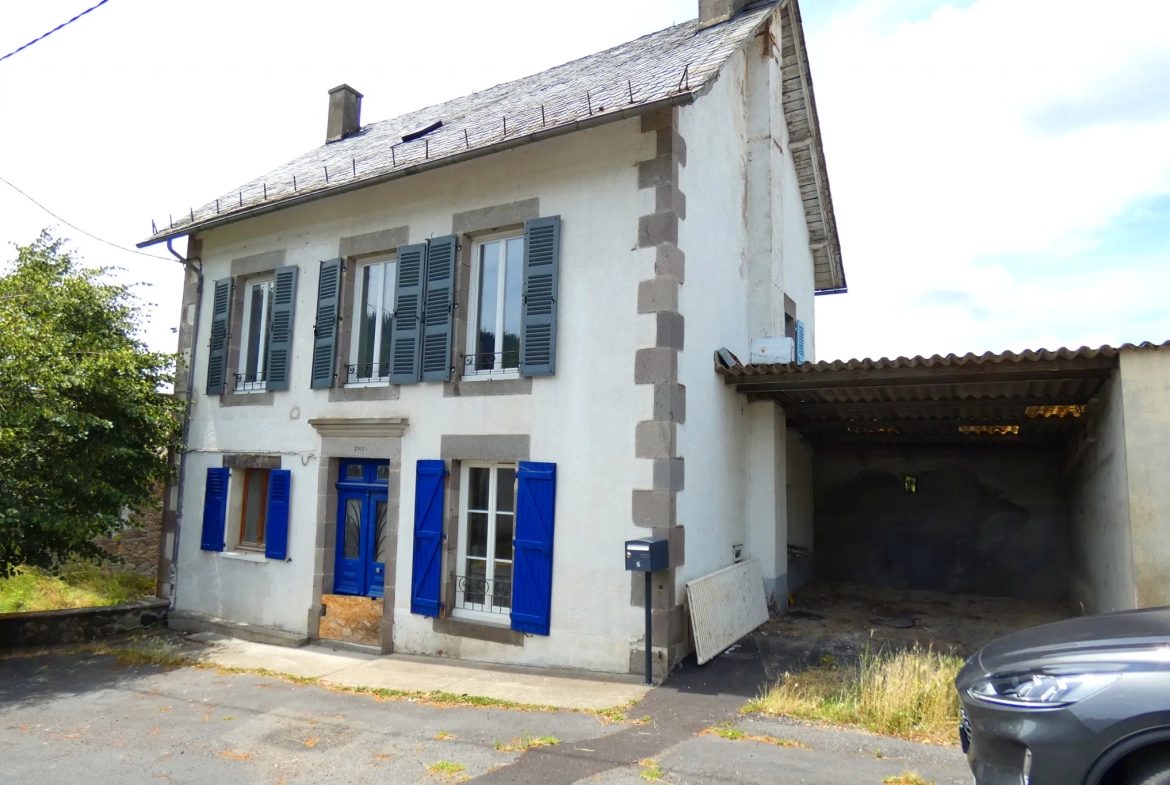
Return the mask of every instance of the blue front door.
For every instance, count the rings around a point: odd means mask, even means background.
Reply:
[[[390,542],[390,527],[388,505],[389,463],[384,461],[342,461],[337,485],[338,497],[336,556],[334,593],[382,598],[384,592],[385,560],[394,543]]]

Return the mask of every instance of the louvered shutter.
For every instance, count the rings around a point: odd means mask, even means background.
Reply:
[[[265,542],[266,558],[284,561],[287,557],[291,480],[291,472],[287,470],[272,470],[269,475],[265,530]]]
[[[453,235],[430,240],[427,244],[422,346],[421,380],[425,382],[449,380],[450,376],[453,327],[454,294],[456,266],[457,238]]]
[[[321,262],[318,287],[314,344],[311,373],[311,388],[318,389],[332,387],[336,362],[336,339],[341,291],[341,279],[343,268],[343,260],[339,258]]]
[[[228,484],[231,470],[224,468],[208,468],[206,477],[201,546],[201,550],[222,552],[225,547],[225,530]]]
[[[437,618],[443,605],[440,601],[441,579],[443,532],[443,514],[446,471],[443,460],[421,460],[417,462],[416,477],[414,535],[412,568],[411,613]]]
[[[523,304],[521,314],[520,372],[522,376],[538,376],[553,375],[555,371],[560,240],[560,216],[528,220],[525,227],[523,286]]]
[[[270,322],[269,345],[265,372],[266,390],[289,390],[289,370],[293,346],[293,324],[298,270],[298,266],[284,266],[276,269]]]
[[[206,394],[211,395],[218,395],[223,392],[226,378],[227,346],[230,323],[230,308],[233,283],[231,278],[215,281],[214,286],[209,354],[208,361]]]
[[[395,288],[391,360],[389,382],[397,384],[414,383],[420,381],[420,341],[422,328],[423,294],[427,247],[425,243],[400,247],[397,256],[397,272]]]
[[[520,462],[517,475],[517,492],[514,549],[513,589],[511,619],[511,629],[532,634],[549,635],[550,628],[551,593],[555,512],[556,463]]]
[[[805,327],[803,321],[797,320],[795,328],[795,348],[796,362],[802,365],[805,361]]]

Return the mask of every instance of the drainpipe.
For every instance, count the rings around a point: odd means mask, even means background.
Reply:
[[[187,387],[185,395],[185,406],[181,429],[181,443],[179,449],[178,487],[176,503],[171,559],[169,570],[169,610],[174,611],[177,591],[177,569],[185,487],[186,450],[189,434],[193,393],[193,375],[196,364],[196,355],[198,340],[198,332],[204,282],[202,268],[202,261],[200,257],[185,258],[175,251],[172,244],[174,238],[169,238],[166,243],[169,251],[186,268],[193,269],[197,276],[197,292],[191,342],[191,352],[188,367]]]

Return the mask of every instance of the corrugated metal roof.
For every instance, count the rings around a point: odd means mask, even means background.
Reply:
[[[733,20],[698,31],[695,19],[543,72],[364,127],[359,132],[342,140],[322,146],[197,208],[180,210],[168,224],[151,235],[139,247],[322,196],[366,186],[425,169],[599,123],[636,115],[657,105],[689,102],[712,82],[727,59],[751,38],[778,3],[754,3]],[[443,127],[414,141],[402,143],[402,137],[441,119]]]

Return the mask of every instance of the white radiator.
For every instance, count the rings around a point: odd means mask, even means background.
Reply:
[[[708,662],[732,644],[768,620],[769,616],[765,597],[760,564],[757,559],[749,559],[687,583],[687,596],[698,664]]]

